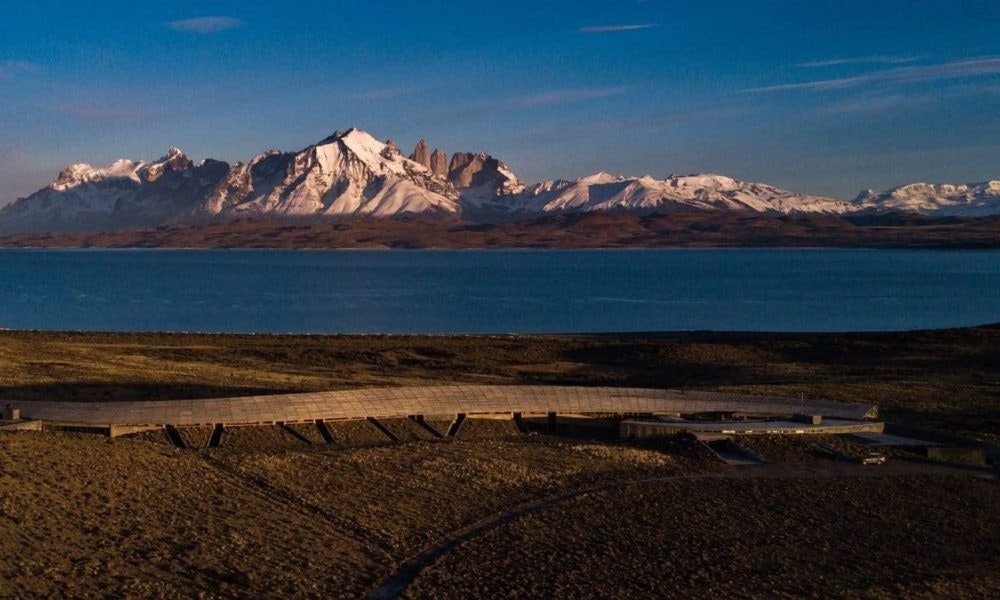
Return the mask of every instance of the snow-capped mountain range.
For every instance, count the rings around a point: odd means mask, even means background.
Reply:
[[[647,214],[701,211],[739,211],[766,215],[913,212],[934,216],[983,216],[1000,214],[1000,181],[955,185],[910,184],[880,194],[867,190],[851,202],[787,191],[766,184],[745,182],[719,175],[705,174],[666,177],[621,177],[602,172],[573,181],[556,180],[525,186],[506,164],[485,153],[458,153],[450,156],[421,140],[407,158],[392,141],[383,142],[357,128],[333,135],[298,152],[266,151],[247,162],[233,165],[211,159],[195,164],[175,147],[157,162],[119,160],[102,169],[83,164],[69,166],[47,187],[0,210],[0,233],[106,231],[173,224],[192,224],[248,218],[296,220],[413,217],[484,222],[517,220],[552,214],[600,211]]]
[[[864,209],[872,209],[884,212],[912,212],[942,217],[947,216],[981,217],[1000,214],[1000,181],[992,180],[988,182],[964,184],[938,184],[916,183],[901,186],[882,193],[866,190],[857,197],[853,204]]]

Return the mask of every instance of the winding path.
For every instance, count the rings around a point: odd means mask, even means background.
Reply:
[[[421,572],[458,546],[476,537],[526,516],[567,502],[583,496],[632,486],[655,484],[681,480],[762,477],[791,477],[890,476],[916,474],[956,474],[982,477],[995,480],[997,476],[993,472],[940,465],[913,463],[894,463],[889,467],[873,468],[857,465],[817,463],[813,465],[792,465],[772,464],[738,467],[720,472],[655,477],[603,483],[552,496],[522,505],[510,511],[492,516],[451,533],[403,563],[368,596],[368,600],[391,600],[400,597],[407,587],[414,582]]]
[[[599,484],[579,489],[525,504],[505,513],[493,516],[453,532],[412,558],[402,563],[392,575],[381,583],[379,587],[369,596],[369,600],[389,600],[398,598],[423,570],[433,564],[440,557],[467,541],[525,516],[586,495],[628,486],[663,482],[682,479],[717,477],[716,473],[684,476],[667,476],[655,478]]]

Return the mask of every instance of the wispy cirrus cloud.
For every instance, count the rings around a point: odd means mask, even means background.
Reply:
[[[378,100],[398,98],[409,96],[424,90],[424,86],[398,86],[394,87],[364,90],[350,95],[350,98],[362,100]]]
[[[610,33],[643,30],[659,27],[657,23],[647,23],[643,24],[630,24],[608,25],[589,26],[581,27],[579,31],[585,34],[591,34]]]
[[[486,101],[484,105],[501,108],[526,108],[549,105],[557,105],[615,96],[627,93],[631,88],[627,86],[620,86],[616,87],[585,88],[550,90],[537,93]]]
[[[27,61],[19,60],[2,60],[0,63],[0,78],[5,78],[20,74],[36,71],[39,68],[35,64]]]
[[[246,26],[246,22],[238,18],[227,16],[208,16],[202,17],[172,21],[165,25],[172,30],[186,33],[207,34],[228,30],[240,29]]]
[[[1000,57],[988,56],[933,65],[902,67],[877,71],[855,76],[798,83],[784,84],[738,90],[745,93],[770,93],[802,90],[813,91],[825,91],[852,88],[868,85],[919,83],[1000,74]]]
[[[838,102],[826,102],[815,111],[819,114],[870,114],[902,111],[907,110],[918,110],[948,102],[978,98],[986,98],[995,99],[1000,97],[1000,84],[993,83],[984,85],[971,83],[964,85],[951,86],[942,90],[931,90],[924,93],[916,93],[912,90],[891,91],[877,90],[873,93],[865,93],[854,95]]]
[[[839,58],[811,61],[799,63],[793,66],[800,68],[820,68],[836,66],[876,64],[889,65],[895,65],[912,63],[924,57],[920,56],[903,56],[878,55],[874,56]]]
[[[144,122],[155,116],[156,112],[148,109],[132,106],[118,105],[99,103],[71,102],[57,103],[53,107],[54,111],[81,121],[108,124],[116,123],[121,124],[135,124]]]
[[[829,115],[844,114],[857,114],[880,113],[918,108],[932,105],[940,99],[933,96],[918,96],[907,94],[889,94],[887,95],[865,96],[834,104],[827,104],[817,109],[816,113]]]

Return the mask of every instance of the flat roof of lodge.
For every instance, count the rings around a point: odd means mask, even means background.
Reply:
[[[798,413],[818,414],[827,417],[859,420],[877,416],[876,406],[818,400],[712,392],[635,388],[550,386],[476,385],[445,385],[416,387],[386,387],[294,394],[182,400],[101,402],[23,401],[11,402],[25,418],[83,424],[106,425],[182,426],[216,424],[239,425],[282,422],[287,423],[348,419],[400,417],[422,415],[557,412],[588,414],[611,413],[625,414],[634,413],[690,414],[712,412],[750,412],[758,414],[788,415]]]

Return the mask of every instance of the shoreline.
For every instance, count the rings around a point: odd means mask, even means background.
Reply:
[[[244,220],[196,225],[167,225],[153,228],[83,233],[29,233],[0,235],[0,247],[117,248],[373,249],[626,249],[679,248],[807,248],[1000,249],[1000,216],[971,218],[961,217],[933,218],[909,214],[850,218],[827,215],[752,215],[737,213],[681,213],[650,215],[619,213],[586,213],[544,217],[536,220],[482,224],[462,221],[444,222],[413,219],[383,220],[371,219],[307,222],[286,222],[266,220]]]
[[[176,251],[199,252],[295,252],[319,253],[326,252],[367,252],[380,253],[389,252],[408,253],[461,252],[514,252],[535,253],[614,252],[725,251],[766,251],[783,252],[787,251],[834,252],[868,251],[881,252],[1000,252],[1000,242],[995,246],[909,246],[905,247],[887,246],[796,246],[792,245],[784,246],[721,245],[713,246],[618,246],[596,247],[581,246],[565,247],[444,247],[328,247],[253,247],[163,246],[152,247],[136,246],[0,246],[0,252],[17,251],[148,252],[165,252]]]
[[[533,332],[409,333],[332,333],[232,332],[157,330],[88,330],[0,328],[0,334],[71,336],[146,336],[268,338],[288,339],[293,338],[318,339],[326,338],[391,339],[421,338],[442,339],[558,339],[654,339],[663,338],[693,340],[705,339],[802,338],[820,336],[885,336],[1000,329],[1000,321],[979,324],[949,327],[894,330],[828,330],[806,331],[708,330],[665,330],[586,332]]]

